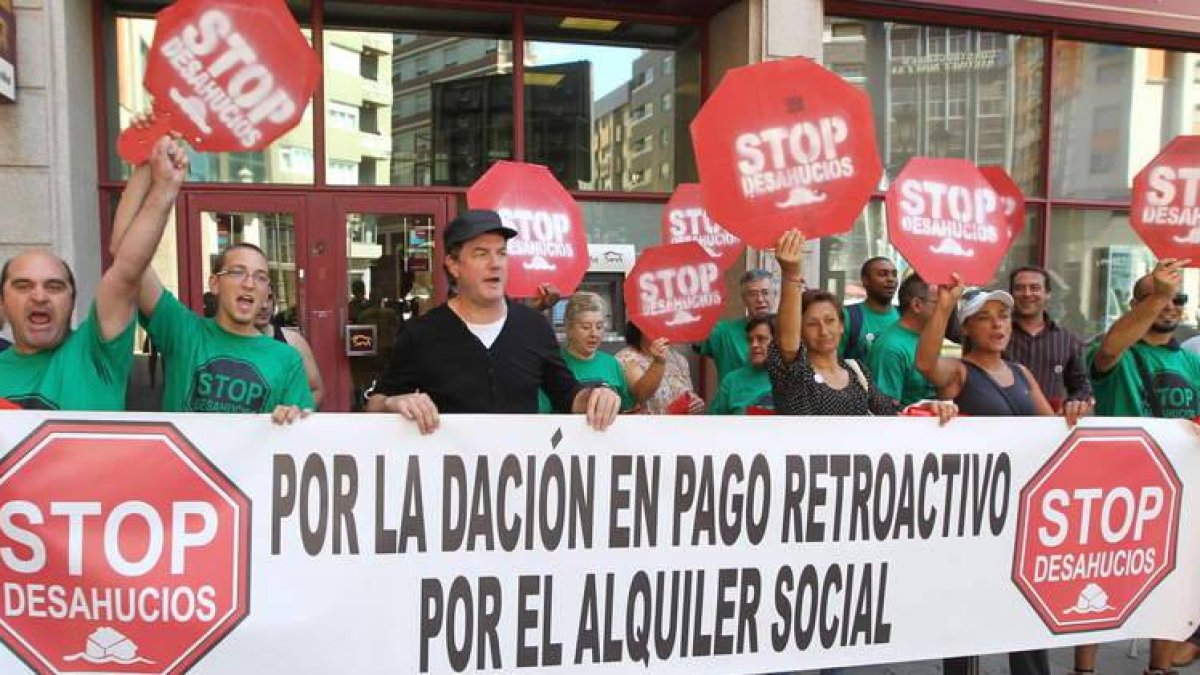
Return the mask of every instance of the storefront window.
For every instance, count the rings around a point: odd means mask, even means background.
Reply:
[[[912,25],[861,19],[827,18],[824,36],[824,61],[827,67],[871,94],[879,150],[886,171],[881,190],[899,173],[908,160],[916,156],[966,158],[980,165],[1003,165],[1028,195],[1041,195],[1044,185],[1041,177],[1043,38],[963,29]]]
[[[330,185],[469,186],[496,160],[512,158],[512,80],[511,43],[498,37],[476,37],[451,33],[397,32],[330,29],[325,30],[325,70],[327,178]],[[393,8],[378,8],[380,22],[402,21],[400,16],[389,18]],[[354,68],[337,69],[334,61],[353,61]]]
[[[1068,199],[1129,201],[1131,180],[1175,135],[1200,133],[1200,81],[1200,54],[1060,40],[1054,46],[1051,182],[1054,197]]]
[[[298,125],[262,151],[230,153],[212,153],[190,152],[190,171],[188,180],[196,182],[312,184],[314,179],[312,160],[313,139],[312,124],[312,107],[310,103]],[[118,16],[113,21],[108,41],[115,56],[107,61],[116,68],[108,74],[109,101],[116,109],[107,116],[109,127],[109,168],[111,177],[124,179],[128,174],[129,168],[116,153],[116,140],[120,131],[129,125],[134,115],[151,110],[152,99],[142,85],[155,28],[154,18]],[[311,33],[306,29],[303,34],[311,41]]]
[[[589,24],[567,17],[529,16],[525,28],[532,39],[525,44],[526,160],[547,165],[569,189],[611,191],[672,192],[677,183],[696,180],[690,143],[676,144],[674,138],[688,139],[687,126],[698,109],[700,66],[696,31],[677,27],[631,24],[617,21]]]

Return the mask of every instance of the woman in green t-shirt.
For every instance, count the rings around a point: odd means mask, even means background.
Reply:
[[[623,411],[631,409],[635,402],[621,366],[615,357],[599,350],[602,340],[606,320],[604,300],[597,294],[588,292],[577,292],[567,301],[564,320],[566,335],[561,352],[564,362],[581,384],[604,384],[615,390],[621,397]],[[552,412],[549,402],[543,393],[539,391],[539,412]]]

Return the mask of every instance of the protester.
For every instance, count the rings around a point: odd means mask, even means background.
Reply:
[[[1194,419],[1200,415],[1200,356],[1182,349],[1174,337],[1187,297],[1179,292],[1186,260],[1164,259],[1158,262],[1151,273],[1135,282],[1130,309],[1112,325],[1099,343],[1088,352],[1087,361],[1096,403],[1096,413],[1101,416]],[[1147,674],[1167,673],[1176,665],[1187,665],[1196,659],[1198,631],[1187,643],[1161,639],[1152,640]],[[1076,647],[1075,670],[1080,673],[1094,672],[1097,647],[1093,645]]]
[[[892,261],[885,257],[873,257],[864,262],[860,269],[860,279],[867,296],[863,302],[847,306],[843,310],[842,322],[845,329],[838,347],[839,354],[844,358],[853,359],[861,363],[865,362],[874,342],[884,330],[900,319],[899,310],[891,303],[896,293],[898,284],[897,268]]]
[[[0,335],[0,352],[1,352],[7,349],[11,346],[11,342]],[[0,331],[4,328],[6,321],[2,306],[0,304]]]
[[[874,341],[869,354],[868,363],[876,384],[880,391],[906,405],[925,399],[935,398],[936,393],[932,386],[916,366],[916,356],[920,333],[931,316],[936,303],[936,295],[931,293],[931,287],[918,275],[912,274],[900,285],[899,294],[900,319],[881,333]]]
[[[772,384],[776,414],[795,415],[897,415],[905,407],[872,385],[869,370],[856,360],[839,358],[837,348],[844,330],[840,303],[829,293],[817,289],[801,293],[804,238],[797,230],[791,230],[783,235],[777,244],[775,254],[782,272],[782,288],[776,335],[768,350],[767,368]],[[956,414],[956,407],[948,401],[925,401],[920,406],[937,413],[943,424]]]
[[[436,430],[439,413],[536,413],[538,389],[544,390],[556,412],[586,414],[589,424],[596,429],[608,428],[620,409],[621,397],[605,386],[580,384],[563,362],[551,327],[536,310],[504,298],[507,275],[507,240],[518,233],[504,225],[495,211],[471,210],[457,216],[443,232],[444,266],[457,291],[453,298],[409,323],[399,337],[389,367],[381,376],[369,396],[368,411],[395,412],[416,423],[422,434]]]
[[[1043,268],[1033,266],[1019,267],[1009,275],[1009,290],[1014,300],[1012,334],[1005,358],[1023,365],[1031,372],[1053,408],[1074,419],[1091,412],[1092,405],[1092,392],[1084,364],[1082,340],[1050,318],[1047,308],[1051,293],[1051,278]]]
[[[776,329],[774,314],[750,319],[747,324],[747,336],[749,355],[749,364],[731,372],[722,380],[707,413],[715,415],[742,415],[755,409],[765,412],[774,410],[771,381],[766,369],[768,351]]]
[[[1028,369],[1003,357],[1011,336],[1013,299],[1007,292],[973,289],[967,292],[955,274],[955,285],[938,287],[936,305],[920,336],[916,360],[917,368],[937,390],[940,397],[955,400],[964,416],[1051,416],[1055,414]],[[1014,675],[1049,675],[1049,662],[1046,649],[1009,653],[1010,672]],[[956,311],[963,335],[963,354],[961,358],[941,357],[940,351],[947,324]],[[956,675],[973,671],[974,656],[944,660],[944,673]]]
[[[255,325],[263,334],[292,347],[300,354],[307,377],[308,385],[311,392],[315,409],[319,408],[323,398],[323,380],[310,345],[307,340],[299,330],[281,326],[273,321],[276,310],[276,300],[273,288],[268,288],[266,299],[256,315]]]
[[[255,325],[255,316],[266,298],[270,280],[267,256],[259,247],[245,242],[231,245],[218,254],[207,284],[216,301],[216,318],[200,318],[166,289],[152,268],[142,275],[138,304],[146,330],[163,357],[165,370],[162,410],[170,412],[269,413],[275,423],[291,423],[315,407],[299,352],[264,336]],[[147,200],[149,173],[144,166],[136,168],[129,179],[114,219],[112,247],[120,246],[129,227],[127,214]],[[134,124],[148,124],[144,118]]]
[[[621,365],[633,398],[640,403],[639,412],[658,415],[677,413],[699,414],[705,410],[705,401],[695,393],[687,360],[672,348],[665,338],[650,340],[633,321],[626,323],[625,339],[627,346],[614,355]]]
[[[767,270],[753,269],[744,273],[740,281],[741,295],[745,316],[735,319],[720,320],[714,327],[707,340],[699,344],[699,353],[703,356],[710,357],[714,363],[718,383],[730,372],[748,364],[748,348],[745,336],[748,319],[769,315],[772,311],[773,299],[772,276]]]
[[[127,234],[112,247],[113,263],[101,277],[88,316],[73,332],[70,327],[76,294],[76,281],[67,263],[47,250],[28,250],[7,261],[0,272],[0,302],[12,325],[14,346],[0,353],[0,396],[26,408],[69,410],[123,410],[132,363],[134,322],[139,283],[156,250],[188,166],[187,153],[172,139],[164,137],[155,144],[147,164],[137,168],[142,181],[138,187],[126,187],[118,211],[126,220]],[[135,200],[130,200],[130,192],[137,192]]]
[[[594,293],[580,291],[571,296],[567,303],[564,314],[565,338],[561,353],[564,362],[581,384],[598,384],[612,388],[621,396],[621,410],[631,410],[635,402],[621,365],[614,356],[599,350],[603,336],[605,324],[605,306],[601,297]],[[553,413],[553,405],[543,392],[539,392],[538,412]]]

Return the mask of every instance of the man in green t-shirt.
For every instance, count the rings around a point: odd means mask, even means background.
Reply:
[[[873,257],[864,262],[860,269],[860,279],[866,293],[866,299],[861,303],[850,305],[843,308],[843,333],[838,351],[843,358],[856,360],[865,363],[873,343],[886,329],[899,320],[900,314],[892,302],[897,290],[898,282],[897,269],[893,262],[885,257]]]
[[[1087,358],[1097,415],[1194,419],[1200,415],[1200,357],[1180,348],[1174,337],[1188,297],[1179,293],[1185,261],[1163,259],[1157,263],[1151,274],[1140,279],[1134,286],[1130,310],[1113,324],[1099,343],[1090,349]],[[1152,640],[1148,672],[1171,670],[1173,657],[1179,644],[1169,640]],[[1077,648],[1075,657],[1076,671],[1094,671],[1096,646],[1088,645]]]
[[[772,312],[774,303],[774,293],[771,273],[762,269],[754,269],[746,272],[742,277],[740,283],[741,297],[745,313],[743,317],[735,319],[725,319],[717,323],[706,340],[698,345],[699,353],[712,359],[716,372],[716,381],[720,382],[730,372],[749,364],[749,355],[746,333],[748,319],[767,316]]]
[[[936,394],[929,382],[916,367],[915,362],[920,333],[931,316],[936,305],[936,291],[932,292],[928,284],[918,275],[912,274],[901,284],[899,292],[899,305],[902,311],[898,321],[886,329],[875,339],[868,356],[868,363],[875,385],[881,392],[906,405],[925,399],[935,398]]]
[[[727,374],[722,380],[716,394],[708,408],[708,415],[743,415],[752,407],[768,411],[774,409],[772,389],[769,375],[765,367],[769,347],[772,341],[775,328],[775,315],[751,318],[748,322],[746,334],[749,356],[749,364]]]
[[[138,305],[143,323],[166,364],[162,410],[172,412],[271,413],[275,423],[291,423],[315,407],[300,354],[293,347],[262,334],[254,323],[257,310],[265,301],[270,283],[268,260],[264,252],[255,245],[243,242],[226,247],[217,257],[207,284],[216,299],[216,315],[210,319],[198,316],[165,289],[154,271],[147,269],[141,283]],[[127,184],[126,193],[134,200],[146,186],[146,175],[136,170]],[[119,209],[114,224],[113,241],[118,244],[125,233]]]
[[[125,395],[132,364],[134,318],[140,279],[153,257],[188,166],[187,154],[171,139],[164,137],[155,144],[148,163],[141,168],[146,182],[136,209],[126,212],[128,234],[112,249],[113,263],[100,279],[88,316],[73,332],[70,328],[76,294],[76,282],[68,264],[47,250],[29,250],[7,261],[0,272],[0,301],[13,328],[14,345],[0,354],[0,397],[29,409],[119,411],[125,408]]]

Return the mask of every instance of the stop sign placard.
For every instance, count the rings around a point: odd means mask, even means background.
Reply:
[[[624,296],[630,319],[651,339],[666,338],[674,343],[701,341],[708,336],[721,314],[725,300],[724,278],[719,266],[695,241],[654,247],[644,250],[624,283]]]
[[[1001,208],[1009,227],[1010,237],[1010,244],[1018,239],[1024,230],[1026,222],[1026,213],[1025,200],[1021,189],[1002,166],[989,165],[979,167],[979,171],[984,175],[999,196]]]
[[[468,207],[495,210],[506,225],[519,233],[508,242],[508,281],[505,292],[512,297],[535,297],[541,284],[553,284],[564,297],[573,293],[585,274],[590,262],[588,252],[585,224],[580,206],[545,166],[517,162],[497,161],[467,192]]]
[[[1191,259],[1190,266],[1200,266],[1200,136],[1177,136],[1133,179],[1131,225],[1145,244],[1160,258]]]
[[[320,62],[283,0],[178,0],[156,14],[155,36],[148,55],[144,86],[154,98],[154,111],[169,118],[171,130],[179,132],[196,149],[206,151],[250,151],[262,149],[296,125],[305,113],[320,73]],[[133,155],[122,157],[136,164],[138,151],[148,151],[145,139],[156,140],[161,131],[129,129],[122,134],[138,137],[139,141],[119,140],[119,147]]]
[[[998,194],[984,175],[970,161],[959,159],[938,159],[918,157],[909,161],[888,190],[885,204],[890,241],[927,283],[949,284],[953,273],[958,273],[966,285],[982,285],[990,282],[1008,250],[1011,241],[1009,226]]]
[[[701,185],[693,183],[683,183],[678,185],[664,209],[662,217],[662,243],[667,244],[695,241],[717,262],[722,271],[728,269],[745,250],[745,243],[709,217],[704,207]]]
[[[48,421],[19,443],[0,463],[0,566],[5,580],[0,619],[0,639],[38,673],[184,673],[246,616],[249,606],[250,502],[170,423],[72,422]]]
[[[1110,629],[1121,626],[1142,601],[1175,567],[1176,543],[1182,488],[1176,472],[1154,439],[1142,429],[1084,428],[1075,430],[1021,491],[1013,575],[1015,584],[1054,634]]]
[[[710,216],[748,244],[762,249],[771,248],[786,229],[799,228],[810,240],[848,231],[860,215],[882,175],[869,96],[839,76],[807,58],[787,58],[730,69],[690,125],[698,172],[704,189],[705,206]]]

